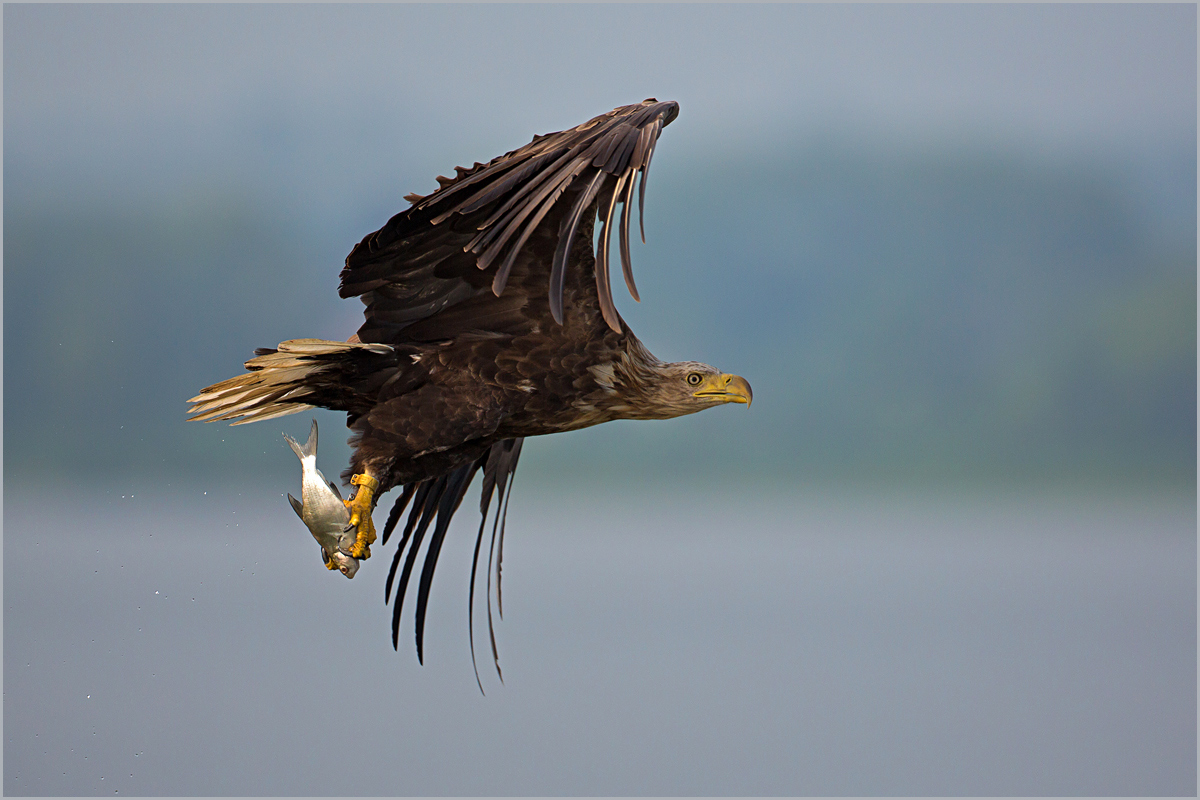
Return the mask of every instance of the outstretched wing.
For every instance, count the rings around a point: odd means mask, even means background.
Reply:
[[[501,298],[519,257],[529,244],[529,270],[547,286],[550,314],[557,323],[563,323],[564,282],[575,236],[591,207],[602,225],[594,280],[603,319],[615,332],[621,329],[610,286],[608,264],[612,227],[617,224],[623,273],[630,292],[637,300],[629,249],[629,231],[633,193],[640,172],[639,223],[647,173],[661,129],[678,116],[678,104],[649,99],[639,104],[620,107],[572,129],[535,137],[530,144],[470,169],[456,168],[456,178],[438,177],[441,188],[429,196],[408,195],[412,207],[394,216],[382,229],[365,237],[348,256],[339,291],[342,297],[364,296],[367,319],[358,335],[361,341],[395,343],[406,340],[405,329],[489,290],[494,298]],[[501,303],[478,308],[478,318],[489,321],[513,310]],[[529,239],[542,226],[558,232],[555,238]]]

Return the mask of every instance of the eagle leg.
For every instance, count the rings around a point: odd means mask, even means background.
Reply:
[[[351,484],[358,487],[353,499],[344,501],[351,514],[346,530],[356,529],[356,539],[349,552],[351,556],[364,560],[370,557],[369,545],[375,542],[377,538],[371,515],[375,504],[375,493],[379,486],[379,481],[365,472],[351,476]]]

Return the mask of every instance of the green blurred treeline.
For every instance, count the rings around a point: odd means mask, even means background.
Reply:
[[[865,480],[888,483],[1029,482],[1194,485],[1196,458],[1196,162],[1188,149],[1136,164],[971,152],[907,152],[829,145],[758,157],[742,154],[691,164],[656,155],[646,211],[648,244],[633,253],[643,304],[619,303],[635,331],[661,358],[697,358],[750,378],[757,397],[751,409],[722,409],[667,423],[623,423],[549,439],[526,451],[526,471],[543,476],[675,475],[720,480]],[[307,416],[232,429],[184,423],[185,400],[204,385],[235,374],[255,347],[302,335],[345,339],[359,323],[361,305],[336,298],[337,269],[352,245],[387,218],[322,220],[270,192],[216,186],[154,201],[28,207],[5,191],[5,471],[9,482],[28,476],[243,477],[264,470],[294,472],[278,431],[307,426]],[[322,412],[322,465],[329,475],[340,471],[346,452],[337,415]],[[427,175],[397,180],[398,193],[425,188]]]

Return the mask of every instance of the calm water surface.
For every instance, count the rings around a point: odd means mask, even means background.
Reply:
[[[642,795],[842,794],[1175,795],[1196,793],[1196,514],[1194,498],[844,495],[678,490],[544,494],[517,482],[505,555],[505,620],[497,626],[505,684],[488,670],[485,629],[478,628],[485,698],[475,686],[467,646],[466,587],[474,530],[469,499],[441,557],[428,616],[425,667],[416,664],[409,618],[397,653],[391,649],[382,586],[390,554],[380,549],[352,582],[321,567],[316,545],[280,495],[219,487],[175,492],[78,490],[58,498],[9,486],[4,497],[4,790],[6,794],[397,794]]]

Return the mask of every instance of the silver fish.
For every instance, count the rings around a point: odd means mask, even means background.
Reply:
[[[288,498],[293,508],[322,548],[324,561],[349,578],[353,578],[359,567],[359,560],[348,553],[356,538],[355,531],[346,532],[350,514],[336,486],[327,480],[316,467],[317,437],[317,423],[314,418],[307,442],[303,447],[285,433],[284,438],[300,459],[302,466],[302,503],[289,494]]]

